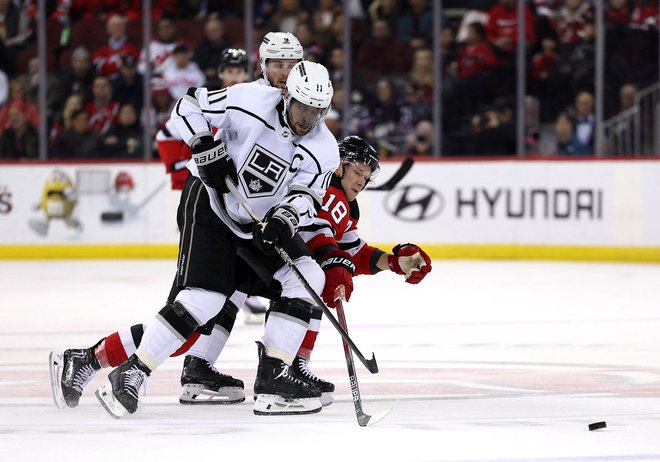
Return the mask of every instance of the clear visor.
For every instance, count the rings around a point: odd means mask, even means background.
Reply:
[[[378,164],[374,165],[368,162],[358,161],[355,159],[347,159],[342,162],[346,168],[351,168],[356,175],[362,176],[365,180],[365,187],[374,185],[378,176],[380,172],[380,168]],[[370,170],[370,175],[365,175],[362,170],[358,168],[360,166],[367,166]]]
[[[305,130],[309,131],[318,123],[324,119],[327,114],[329,108],[315,108],[304,104],[289,95],[289,99],[287,111],[290,124],[294,127],[300,127]]]

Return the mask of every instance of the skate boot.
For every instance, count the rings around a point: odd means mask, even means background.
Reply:
[[[289,366],[280,359],[265,356],[263,343],[257,342],[259,350],[259,363],[254,386],[255,402],[253,410],[255,415],[274,415],[307,414],[319,412],[322,407],[320,400],[321,392],[316,386],[295,377],[289,372]]]
[[[243,306],[245,313],[244,320],[246,324],[263,324],[265,321],[265,316],[268,308],[263,302],[260,298],[254,297],[248,297],[245,302]]]
[[[318,377],[310,370],[308,360],[300,356],[296,356],[288,373],[292,373],[297,378],[310,383],[318,388],[322,394],[320,399],[322,406],[327,406],[333,403],[334,399],[332,394],[335,390],[335,385],[332,383]]]
[[[184,360],[184,364],[181,377],[181,383],[183,390],[178,401],[182,404],[234,404],[243,402],[245,398],[243,381],[219,372],[207,361],[191,355],[187,355]]]
[[[102,386],[96,391],[96,396],[108,413],[113,417],[119,419],[129,414],[133,414],[137,410],[138,404],[138,393],[146,377],[150,375],[151,371],[134,353],[128,360],[111,372],[108,377],[109,383]]]
[[[51,385],[54,401],[57,407],[61,409],[65,407],[73,408],[78,406],[84,387],[91,381],[97,371],[101,369],[101,365],[95,355],[92,348],[87,349],[66,349],[62,355],[56,352],[51,352],[49,357]]]

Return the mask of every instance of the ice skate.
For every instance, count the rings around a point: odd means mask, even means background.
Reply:
[[[129,359],[110,373],[108,377],[109,383],[102,386],[96,391],[96,396],[108,413],[114,418],[119,419],[129,414],[135,413],[137,409],[139,400],[138,395],[140,389],[144,381],[151,373],[149,369],[134,353]]]
[[[181,377],[181,383],[183,390],[178,401],[182,404],[200,405],[227,404],[234,404],[243,402],[245,398],[243,381],[217,371],[211,364],[204,360],[191,355],[187,355],[184,360],[184,364]]]
[[[296,356],[291,367],[290,367],[289,372],[297,378],[310,383],[318,388],[322,394],[320,399],[322,406],[328,406],[334,402],[334,398],[332,394],[335,390],[335,385],[332,383],[318,377],[310,370],[308,360],[302,357]]]
[[[256,415],[277,415],[308,414],[320,412],[322,406],[320,400],[321,393],[319,389],[308,382],[300,380],[289,373],[289,366],[280,359],[265,356],[263,344],[256,342],[259,346],[259,362],[256,379],[254,384],[255,402],[253,410]]]
[[[265,317],[268,307],[264,304],[262,300],[256,297],[248,297],[243,305],[243,309],[245,314],[244,321],[247,324],[263,324],[265,321]]]
[[[92,379],[101,366],[91,349],[68,349],[61,355],[55,351],[51,352],[49,358],[51,385],[54,401],[57,407],[61,409],[65,407],[73,408],[77,406],[84,388]]]

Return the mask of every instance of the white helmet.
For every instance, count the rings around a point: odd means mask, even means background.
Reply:
[[[331,102],[333,95],[333,87],[327,70],[323,65],[308,61],[301,61],[294,66],[289,74],[286,84],[287,96],[285,100],[285,116],[289,109],[291,104],[291,100],[294,99],[302,104],[319,110],[318,115],[315,125],[324,120],[330,107]]]
[[[266,63],[266,59],[290,59],[303,60],[303,48],[298,39],[292,34],[288,32],[270,32],[265,35],[259,48],[260,65],[262,73],[267,82]]]

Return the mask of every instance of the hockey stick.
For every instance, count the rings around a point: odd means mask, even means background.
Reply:
[[[414,163],[414,159],[411,157],[407,157],[401,164],[398,169],[389,180],[382,184],[372,188],[368,188],[367,191],[390,191],[394,189],[403,178],[410,170]]]
[[[342,338],[352,396],[358,423],[361,427],[374,425],[385,417],[393,408],[396,404],[396,402],[385,411],[375,415],[371,415],[365,414],[362,408],[362,404],[357,377],[354,364],[353,356],[348,344]],[[335,293],[336,301],[336,306],[339,322],[344,331],[348,333],[343,304],[339,295],[339,291]]]
[[[124,210],[110,211],[105,211],[101,213],[101,221],[106,222],[117,222],[121,221],[125,218],[133,218],[139,211],[141,209],[156,196],[161,189],[166,185],[167,181],[163,181],[140,202],[136,205],[120,203],[114,203]]]
[[[378,372],[378,367],[375,356],[372,352],[372,359],[366,359],[332,314],[330,310],[316,292],[312,288],[286,251],[276,244],[274,247],[277,252],[293,272],[317,305],[323,312],[342,337],[343,340],[348,343],[360,360],[369,371],[374,374]],[[226,178],[225,181],[227,186],[232,194],[246,210],[255,222],[261,223],[261,220],[254,210],[232,182],[230,178]]]

